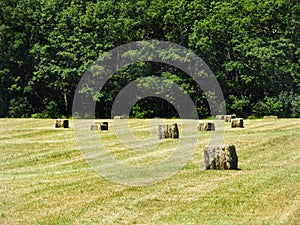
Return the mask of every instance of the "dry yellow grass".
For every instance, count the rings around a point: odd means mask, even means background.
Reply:
[[[207,143],[210,132],[201,133],[198,145],[191,160],[189,160],[185,167],[173,176],[161,182],[141,187],[133,187],[116,184],[100,176],[86,163],[77,147],[72,129],[54,129],[54,120],[20,119],[0,119],[0,224],[190,224],[300,224],[300,148],[300,119],[279,119],[275,121],[253,120],[245,120],[245,128],[230,128],[227,123],[224,143],[231,142],[236,145],[240,170],[232,171],[200,171],[199,167],[202,156],[202,150]],[[154,164],[163,159],[170,153],[178,140],[173,141],[167,140],[159,148],[151,152],[128,150],[119,143],[112,130],[100,134],[100,138],[115,157],[133,164]],[[147,139],[151,133],[148,120],[131,120],[130,124],[133,134],[142,139]]]

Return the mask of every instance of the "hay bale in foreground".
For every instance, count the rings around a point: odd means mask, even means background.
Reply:
[[[175,124],[171,124],[171,133],[170,138],[177,139],[179,138],[179,132],[177,123],[173,123]]]
[[[214,169],[218,170],[231,169],[237,169],[238,165],[238,157],[236,153],[236,149],[234,145],[232,144],[226,144],[228,145],[209,146],[205,147],[204,152],[203,160],[205,169]]]
[[[231,128],[238,128],[236,127],[243,128],[244,126],[243,119],[241,118],[235,118],[237,119],[232,119],[231,122]]]
[[[200,131],[214,131],[215,129],[215,124],[210,122],[200,122],[197,127],[197,130]]]
[[[158,128],[158,135],[159,139],[171,138],[172,139],[178,139],[179,137],[179,132],[177,123],[175,123],[173,124],[163,125],[159,125]]]
[[[55,124],[55,128],[69,128],[69,120],[63,119],[56,119]]]

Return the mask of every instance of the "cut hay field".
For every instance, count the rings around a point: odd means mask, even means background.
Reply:
[[[210,133],[202,132],[193,156],[181,170],[171,177],[158,183],[144,186],[128,186],[114,183],[98,175],[86,162],[78,149],[72,128],[66,129],[54,129],[54,120],[30,119],[0,119],[0,224],[156,224],[291,224],[300,224],[300,119],[256,120],[245,120],[245,128],[230,128],[228,123],[226,127],[224,143],[232,142],[236,146],[239,159],[239,170],[215,171],[200,171],[199,167],[203,149],[207,143]],[[152,155],[145,157],[145,151],[135,153],[126,151],[118,141],[112,130],[98,133],[116,158],[130,161],[130,154],[141,163],[154,163],[169,154],[179,140],[165,140]],[[132,132],[138,137],[146,139],[149,134],[149,120],[130,120]]]

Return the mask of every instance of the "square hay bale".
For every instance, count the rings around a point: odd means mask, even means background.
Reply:
[[[69,120],[65,119],[56,119],[55,124],[55,128],[69,128]]]
[[[97,130],[108,130],[108,122],[96,122],[93,124],[97,126]]]
[[[234,118],[236,119],[232,119],[231,122],[231,128],[238,128],[236,127],[240,128],[243,128],[244,126],[243,119],[241,118]]]
[[[175,139],[179,138],[179,132],[177,123],[173,123],[175,124],[159,125],[158,126],[158,135],[159,139],[163,139],[168,138]]]
[[[225,122],[231,122],[232,118],[233,119],[237,117],[234,115],[226,115],[224,118]]]
[[[167,125],[158,125],[158,133],[159,139],[163,139],[168,137],[167,136],[168,130],[167,131],[168,127]]]
[[[211,122],[200,122],[197,126],[197,130],[200,131],[214,131],[215,129],[215,124]]]
[[[207,146],[204,150],[203,161],[205,169],[214,169],[218,170],[233,169],[237,169],[238,165],[238,157],[236,153],[236,149],[234,145],[232,144],[225,144],[227,145]]]
[[[170,125],[171,131],[171,133],[170,138],[177,139],[179,138],[179,134],[178,127],[177,123],[172,124]]]
[[[108,130],[108,122],[104,122],[102,123],[101,123],[99,128],[101,129],[99,130]]]

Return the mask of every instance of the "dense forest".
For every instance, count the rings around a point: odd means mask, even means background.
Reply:
[[[281,117],[300,117],[300,5],[298,0],[161,0],[0,0],[0,117],[18,117],[53,118],[71,115],[74,92],[81,77],[90,64],[102,53],[126,43],[142,40],[161,40],[173,42],[191,50],[204,60],[216,76],[222,88],[226,102],[227,112],[246,118],[250,116],[256,117],[271,114]],[[111,106],[116,96],[125,85],[143,76],[159,76],[172,80],[182,87],[191,97],[195,103],[200,117],[207,117],[210,113],[205,96],[193,81],[181,71],[165,64],[150,62],[141,62],[118,71],[110,78],[97,99],[97,117],[110,117]],[[170,104],[159,98],[149,97],[140,101],[133,107],[131,112],[133,117],[175,117],[176,113]]]

